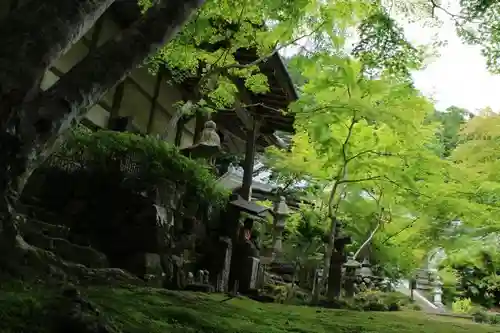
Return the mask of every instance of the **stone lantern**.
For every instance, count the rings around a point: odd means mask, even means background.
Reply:
[[[373,272],[371,268],[371,265],[368,259],[366,257],[361,264],[361,268],[355,273],[363,278],[369,278],[373,277]]]
[[[273,249],[274,253],[280,253],[282,250],[282,236],[286,223],[286,218],[290,215],[290,211],[286,203],[285,197],[281,196],[278,202],[275,202],[273,210],[274,220],[274,242]]]
[[[353,254],[349,254],[349,256],[347,262],[343,265],[345,268],[345,285],[346,297],[350,297],[354,296],[354,282],[356,278],[356,271],[361,265],[360,263],[353,258]]]
[[[434,285],[433,292],[433,302],[438,308],[442,309],[444,305],[443,305],[442,301],[442,297],[443,291],[442,289],[443,283],[440,278],[441,277],[437,276],[434,281],[433,284]]]
[[[221,152],[221,145],[220,138],[216,131],[216,123],[211,120],[204,123],[204,128],[201,134],[200,139],[198,142],[186,148],[181,150],[183,154],[195,158],[206,158],[210,163],[215,156]]]

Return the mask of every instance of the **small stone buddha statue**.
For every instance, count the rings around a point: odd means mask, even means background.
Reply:
[[[210,120],[206,122],[205,122],[204,126],[199,143],[208,146],[220,147],[221,143],[220,138],[216,131],[216,124],[214,121]]]
[[[216,131],[216,123],[210,119],[209,121],[205,122],[199,141],[191,146],[186,148],[182,150],[185,154],[190,156],[194,158],[198,158],[200,157],[210,159],[212,158],[221,151],[221,141],[219,136]]]

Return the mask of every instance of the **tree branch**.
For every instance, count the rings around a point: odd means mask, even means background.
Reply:
[[[387,157],[397,156],[397,154],[390,153],[386,152],[380,152],[370,149],[371,150],[367,150],[359,152],[355,154],[348,158],[347,159],[346,161],[349,162],[363,155],[370,154],[376,155],[379,156],[389,156]]]
[[[383,241],[382,241],[381,245],[385,245],[389,240],[395,237],[396,237],[406,230],[410,228],[414,225],[416,221],[420,219],[420,217],[416,217],[418,218],[413,219],[409,224],[398,231],[389,236]]]
[[[356,118],[356,113],[354,110],[353,114],[350,125],[349,124],[347,136],[342,145],[342,154],[344,161],[344,169],[348,159],[347,156],[347,146],[352,135],[353,129],[355,125],[358,121]]]
[[[340,184],[347,183],[355,183],[367,181],[374,180],[378,180],[384,177],[378,176],[372,176],[374,177],[369,177],[357,179],[350,179],[340,180],[339,182]]]
[[[279,109],[278,109],[268,106],[263,103],[256,103],[252,104],[242,105],[240,107],[245,109],[250,108],[261,107],[278,113],[284,111]],[[230,112],[235,111],[235,108],[230,109],[228,108],[213,108],[213,110],[218,111],[226,112]]]
[[[382,206],[381,205],[381,201],[383,196],[383,192],[381,189],[378,198],[376,198],[372,196],[376,201],[377,207],[379,211],[378,214],[377,222],[375,227],[372,231],[369,236],[365,241],[355,253],[352,259],[356,259],[357,257],[365,247],[369,244],[380,227],[382,223],[383,214],[384,210]]]
[[[376,226],[373,230],[370,235],[360,247],[355,253],[353,257],[353,259],[356,259],[357,257],[361,252],[373,238],[375,234],[378,230],[381,224],[380,219]]]
[[[440,5],[434,0],[429,0],[432,6],[431,13],[434,16],[435,9],[439,9],[440,10],[449,16],[457,22],[456,19],[458,18],[466,20],[470,20],[472,18],[464,16],[460,14],[456,14],[452,13],[447,9]]]

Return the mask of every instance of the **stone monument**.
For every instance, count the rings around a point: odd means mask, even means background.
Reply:
[[[356,272],[361,266],[361,264],[352,257],[354,257],[353,253],[350,253],[347,261],[344,265],[345,269],[345,280],[344,285],[345,287],[346,297],[353,297],[354,295],[354,284],[356,280]]]
[[[439,308],[443,310],[444,306],[442,302],[442,296],[443,292],[442,288],[443,284],[440,277],[438,276],[434,279],[433,286],[434,284],[433,293],[433,303]]]
[[[287,206],[285,197],[281,196],[278,202],[275,202],[273,209],[274,221],[273,225],[274,229],[273,238],[274,238],[273,245],[273,255],[275,256],[280,254],[282,250],[282,236],[286,223],[286,219],[290,213],[288,206]]]
[[[198,142],[188,147],[181,150],[182,153],[188,156],[195,158],[204,158],[211,162],[215,156],[221,152],[221,143],[220,138],[216,131],[216,123],[210,120],[204,123],[204,128],[201,134],[200,139]]]

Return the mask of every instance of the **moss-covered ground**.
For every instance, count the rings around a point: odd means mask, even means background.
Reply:
[[[247,299],[235,298],[227,301],[225,295],[176,292],[145,288],[117,289],[106,288],[82,288],[82,294],[98,306],[103,316],[115,327],[126,333],[162,333],[171,332],[188,333],[192,332],[207,333],[283,333],[287,332],[306,333],[420,333],[481,333],[500,332],[499,328],[487,325],[476,324],[466,320],[431,315],[418,312],[362,312],[322,309],[318,308],[258,303]],[[0,333],[50,333],[48,322],[50,320],[51,302],[60,291],[45,287],[0,288]]]

